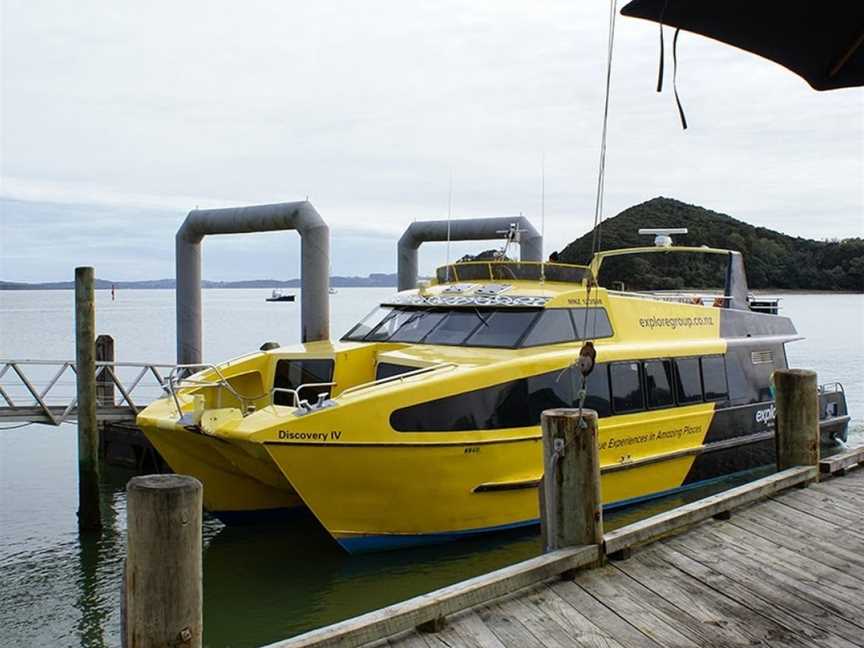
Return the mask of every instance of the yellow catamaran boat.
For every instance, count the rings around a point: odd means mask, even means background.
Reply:
[[[340,340],[268,349],[214,366],[171,384],[170,393],[141,412],[137,422],[172,469],[203,481],[205,508],[228,523],[288,509],[308,508],[337,541],[350,552],[407,546],[536,523],[538,518],[537,486],[542,474],[540,415],[544,409],[577,405],[583,378],[574,365],[585,339],[594,341],[597,361],[585,384],[584,406],[598,411],[603,502],[614,507],[686,488],[774,462],[772,372],[787,365],[784,344],[799,338],[790,319],[777,314],[777,301],[749,299],[741,254],[721,249],[677,247],[662,246],[600,252],[588,267],[553,263],[485,262],[458,263],[439,269],[433,285],[400,293],[362,320]],[[663,293],[631,293],[594,286],[603,260],[613,255],[679,252],[724,255],[727,260],[725,292],[711,297]],[[823,433],[843,438],[848,420],[842,387],[822,388]]]

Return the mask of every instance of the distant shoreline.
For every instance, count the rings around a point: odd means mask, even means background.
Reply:
[[[299,280],[280,282],[267,282],[263,280],[246,282],[220,282],[202,281],[202,289],[208,290],[291,289],[301,289]],[[864,291],[844,290],[824,290],[784,288],[760,288],[749,290],[751,294],[763,296],[797,294],[864,294]],[[8,282],[0,282],[0,291],[23,291],[74,290],[74,282],[65,282],[31,284]],[[112,285],[117,290],[175,290],[174,284],[172,280],[170,285],[153,285],[162,282],[133,282],[129,284],[121,282]],[[331,288],[398,288],[393,274],[394,279],[393,283],[376,283],[359,278],[357,282],[347,283],[337,282],[331,277]],[[97,281],[96,290],[111,290],[112,286],[110,282]],[[713,289],[689,288],[669,292],[705,292]]]
[[[301,279],[293,279],[284,281],[268,279],[260,280],[226,281],[215,281],[205,280],[201,281],[203,289],[284,289],[301,288]],[[334,288],[361,287],[397,287],[397,278],[396,274],[372,274],[366,277],[354,277],[334,276],[330,278],[330,286]],[[171,279],[136,281],[111,281],[96,278],[95,290],[146,290],[161,289],[175,290],[175,280]],[[10,291],[23,290],[35,291],[42,290],[74,290],[74,281],[32,283],[0,281],[0,291],[6,290]]]

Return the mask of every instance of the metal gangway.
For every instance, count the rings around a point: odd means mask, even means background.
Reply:
[[[77,401],[76,384],[78,372],[74,360],[10,360],[0,359],[0,431],[7,424],[25,424],[36,423],[58,426],[64,423],[75,423],[77,419]],[[96,362],[97,404],[97,417],[99,421],[117,422],[124,421],[133,422],[138,413],[148,404],[166,393],[168,380],[166,376],[171,374],[177,365],[142,362],[117,362],[110,360]]]

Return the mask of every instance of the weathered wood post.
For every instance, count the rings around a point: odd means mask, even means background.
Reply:
[[[782,369],[774,372],[774,380],[776,396],[775,431],[775,441],[777,460],[777,469],[782,470],[796,466],[818,466],[820,457],[819,416],[819,402],[816,372],[802,369]]]
[[[124,578],[125,598],[123,647],[151,648],[180,645],[184,648],[201,648],[203,635],[202,536],[202,484],[190,476],[170,474],[132,477],[127,486],[127,554]]]
[[[541,510],[542,524],[545,531],[545,549],[549,551],[565,547],[603,543],[603,530],[600,488],[600,474],[597,435],[597,412],[583,408],[581,418],[578,409],[552,409],[543,412],[541,418],[544,460],[543,492],[545,505]]]
[[[98,460],[99,444],[96,410],[95,352],[95,342],[94,271],[92,267],[77,267],[75,272],[76,370],[77,400],[78,460],[79,494],[78,523],[81,530],[93,530],[101,528],[101,517],[99,501],[99,464]]]
[[[97,400],[99,405],[106,406],[113,406],[115,403],[115,387],[107,368],[97,377]],[[95,347],[95,358],[96,362],[109,362],[113,363],[115,359],[114,342],[113,337],[109,335],[100,335],[96,338]]]

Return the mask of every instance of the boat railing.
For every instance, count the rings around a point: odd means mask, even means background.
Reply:
[[[394,382],[400,382],[405,379],[447,368],[453,368],[459,366],[455,363],[451,362],[447,362],[420,368],[416,370],[363,383],[343,390],[339,395],[340,397],[349,394],[362,390]]]
[[[203,363],[199,364],[176,365],[166,381],[166,388],[173,400],[179,414],[181,410],[177,389],[184,387],[213,388],[225,389],[241,403],[241,411],[245,414],[252,403],[262,399],[269,398],[270,406],[275,405],[275,398],[277,393],[285,393],[291,396],[293,407],[298,408],[302,406],[304,402],[300,397],[301,391],[308,388],[331,387],[335,386],[336,382],[323,382],[303,383],[295,388],[275,387],[266,392],[252,396],[240,393],[225,377],[216,365]],[[214,371],[217,378],[213,380],[204,380],[182,375],[182,373],[192,369],[202,369]],[[217,395],[216,408],[221,407],[221,390]]]
[[[313,383],[304,383],[294,388],[274,387],[271,391],[271,399],[270,406],[276,405],[275,400],[276,393],[286,393],[292,396],[293,407],[297,408],[302,407],[304,403],[308,404],[308,401],[300,399],[300,393],[305,389],[323,387],[333,387],[338,383],[334,382],[317,382]],[[318,395],[320,399],[321,394]]]
[[[822,384],[818,386],[818,392],[821,394],[834,393],[838,393],[845,394],[845,389],[841,382],[832,382],[828,383]]]
[[[726,307],[733,300],[731,296],[722,294],[702,292],[680,292],[648,291],[640,292],[609,289],[607,293],[621,296],[673,303],[679,303],[691,305],[699,305],[709,307]],[[754,311],[776,314],[779,307],[779,303],[782,298],[773,296],[760,296],[748,295],[748,302]]]
[[[694,305],[713,306],[720,305],[724,305],[733,298],[729,296],[707,293],[684,293],[678,292],[674,293],[660,292],[640,292],[628,291],[608,290],[608,293],[620,296],[656,301]]]

